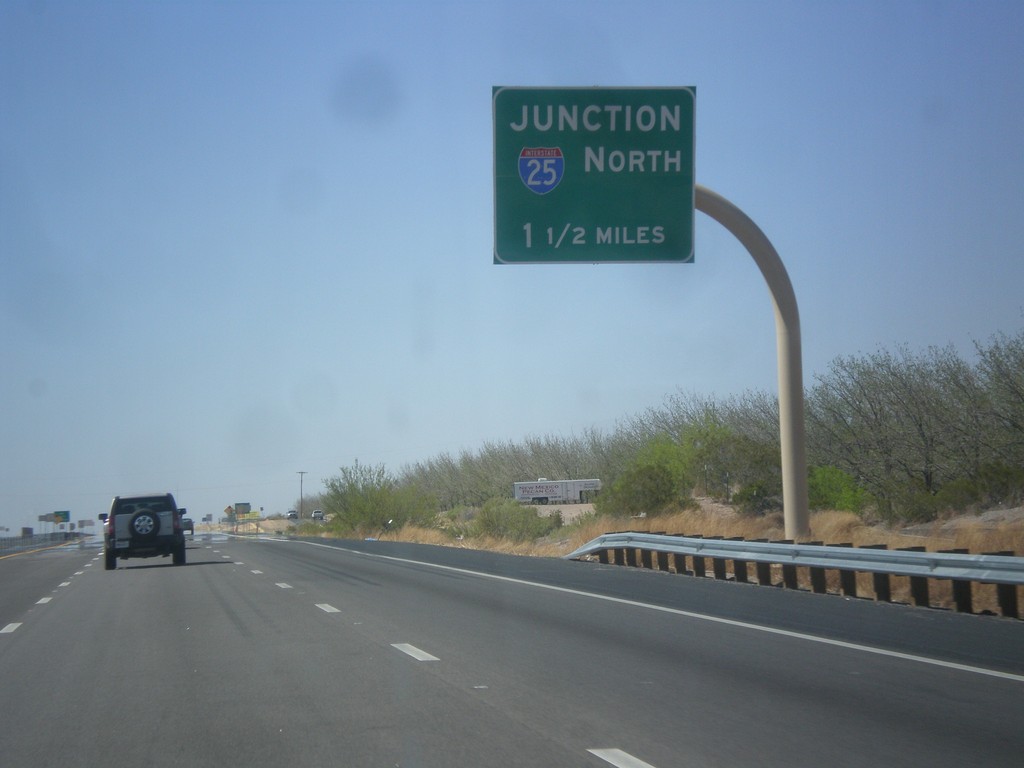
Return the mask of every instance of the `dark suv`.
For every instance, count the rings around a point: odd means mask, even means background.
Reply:
[[[104,522],[104,550],[106,571],[115,569],[118,556],[122,559],[173,555],[173,565],[185,565],[185,540],[181,521],[186,509],[178,509],[171,493],[154,495],[115,497],[111,504],[110,514],[100,514],[98,518]]]

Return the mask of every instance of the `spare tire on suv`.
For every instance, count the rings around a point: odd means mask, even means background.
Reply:
[[[104,521],[104,545],[105,569],[115,570],[117,557],[123,559],[160,556],[172,556],[173,565],[185,565],[185,540],[181,520],[187,510],[178,508],[172,493],[154,495],[136,496],[118,496],[113,499],[109,514],[102,514],[98,517]]]
[[[135,514],[132,518],[129,526],[132,537],[142,540],[147,540],[157,535],[160,529],[159,520],[159,516],[151,510],[144,510]]]

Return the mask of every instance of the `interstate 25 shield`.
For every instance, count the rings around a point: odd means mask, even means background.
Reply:
[[[547,194],[556,188],[562,179],[564,172],[564,157],[560,148],[556,147],[524,147],[521,151],[518,163],[520,177],[525,186],[534,193],[541,195]]]

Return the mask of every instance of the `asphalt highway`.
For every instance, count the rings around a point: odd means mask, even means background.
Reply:
[[[437,766],[560,766],[686,768],[701,766],[1015,766],[1024,752],[1024,621],[956,614],[567,561],[517,557],[391,542],[260,539],[197,536],[189,541],[186,566],[173,567],[169,558],[120,561],[117,571],[105,572],[98,546],[61,548],[0,558],[0,761],[10,766]]]

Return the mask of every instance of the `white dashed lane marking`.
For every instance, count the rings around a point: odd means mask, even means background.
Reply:
[[[619,749],[612,748],[610,749],[588,749],[588,751],[608,763],[619,768],[654,768],[654,766],[627,753]]]
[[[432,655],[410,644],[404,643],[393,643],[391,646],[419,661],[439,661],[439,658]]]

